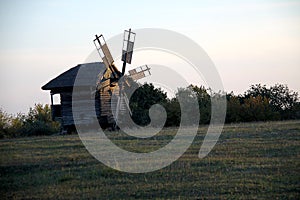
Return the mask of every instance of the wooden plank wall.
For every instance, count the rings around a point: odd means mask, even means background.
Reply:
[[[111,110],[111,103],[115,109],[117,106],[117,100],[112,102],[112,94],[114,91],[117,95],[119,92],[119,86],[117,85],[105,87],[93,93],[91,91],[89,88],[83,89],[79,92],[74,93],[73,100],[75,100],[72,105],[72,91],[65,91],[60,93],[61,99],[61,107],[62,123],[63,127],[66,126],[74,125],[73,114],[78,119],[79,123],[87,125],[90,124],[98,123],[98,120],[102,119],[102,122],[110,124],[114,123],[114,119],[113,114]],[[121,98],[120,114],[126,110],[126,105]],[[95,110],[86,105],[90,105],[95,103]],[[78,111],[76,114],[74,110]],[[73,110],[71,109],[73,105]]]
[[[90,90],[83,90],[79,93],[73,94],[74,95],[73,100],[75,100],[73,103],[73,111],[72,108],[72,93],[70,92],[63,92],[59,95],[61,95],[61,102],[62,122],[63,126],[74,125],[74,123],[73,114],[77,120],[78,118],[77,123],[82,124],[92,124],[97,122],[97,117],[99,117],[100,111],[99,104],[100,106],[100,100],[96,99],[95,95],[91,94]],[[89,106],[86,105],[92,105],[90,104],[95,104],[95,110]],[[77,112],[74,111],[76,110]],[[96,109],[96,114],[95,112]]]

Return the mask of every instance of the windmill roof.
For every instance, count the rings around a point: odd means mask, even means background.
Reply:
[[[79,70],[79,69],[84,68],[84,71],[89,73],[84,74],[84,77],[79,77],[83,79],[89,79],[92,75],[93,77],[96,72],[99,72],[99,67],[101,71],[105,69],[105,65],[101,62],[93,62],[95,63],[90,63],[80,64],[66,71],[55,78],[51,80],[46,84],[43,86],[42,87],[43,90],[51,90],[67,88],[71,88],[73,87],[76,76]],[[88,82],[86,81],[79,81],[83,83],[82,87],[83,86],[85,86],[84,83],[84,82]]]

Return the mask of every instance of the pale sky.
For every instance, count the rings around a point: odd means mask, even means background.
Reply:
[[[199,0],[195,1],[152,1],[64,1],[60,0],[38,1],[28,0],[24,1],[0,0],[0,71],[1,77],[0,88],[1,96],[0,107],[9,113],[26,112],[36,103],[50,103],[49,92],[41,90],[41,86],[68,69],[82,63],[94,49],[92,41],[95,34],[103,33],[108,38],[121,33],[126,29],[155,28],[169,29],[185,35],[195,41],[203,48],[213,61],[222,79],[225,91],[232,91],[239,94],[247,90],[251,84],[260,83],[270,85],[277,83],[287,84],[291,90],[300,92],[299,76],[300,68],[300,1],[278,0],[242,1],[203,1]]]

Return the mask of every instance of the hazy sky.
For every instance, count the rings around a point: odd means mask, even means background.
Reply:
[[[123,32],[124,29],[153,28],[160,28],[169,29],[184,34],[202,46],[215,64],[223,81],[225,90],[229,92],[242,93],[252,84],[259,83],[270,85],[277,83],[287,84],[291,90],[300,92],[299,76],[300,68],[300,1],[277,0],[243,1],[198,1],[153,1],[64,1],[60,0],[38,1],[23,1],[0,1],[0,71],[1,77],[0,88],[1,96],[0,107],[10,113],[27,112],[29,107],[39,102],[46,103],[50,102],[49,92],[40,90],[41,86],[56,76],[74,66],[83,62],[94,49],[92,41],[95,34],[104,33],[107,38]]]

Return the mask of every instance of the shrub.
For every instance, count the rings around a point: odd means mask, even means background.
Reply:
[[[51,110],[49,105],[35,104],[34,108],[30,108],[28,115],[23,114],[19,113],[15,116],[10,115],[1,109],[0,110],[0,138],[9,138],[21,136],[44,135],[48,135],[56,133],[60,130],[60,124],[51,120]]]
[[[11,116],[10,116],[4,111],[0,108],[0,138],[3,138],[7,136],[9,127],[10,125]]]
[[[42,104],[36,104],[34,108],[30,108],[28,115],[25,119],[24,122],[23,126],[22,135],[30,136],[35,135],[49,135],[58,132],[60,127],[59,123],[57,122],[52,121],[51,116],[51,110],[49,105],[47,103],[44,107]]]

